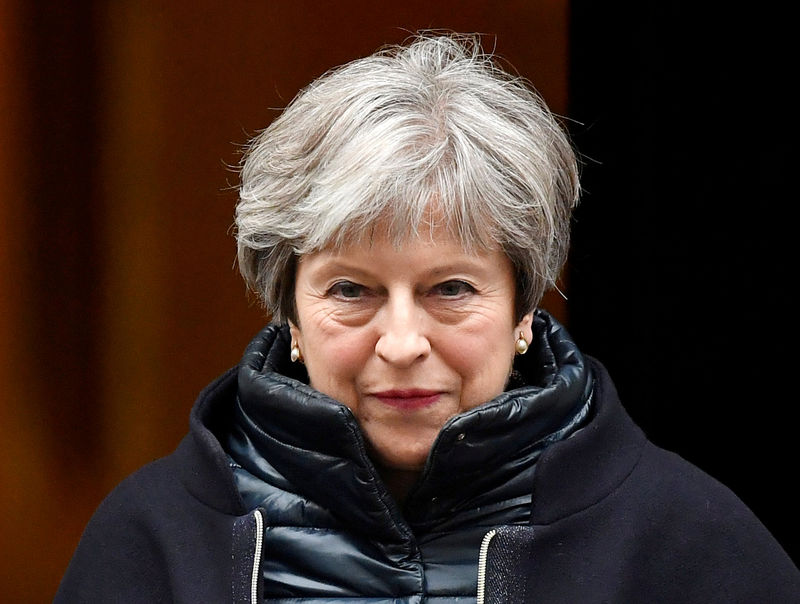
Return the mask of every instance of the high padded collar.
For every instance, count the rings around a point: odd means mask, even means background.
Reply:
[[[238,377],[238,423],[278,472],[289,479],[299,492],[333,507],[342,506],[340,514],[370,525],[403,525],[401,516],[414,526],[443,520],[466,501],[476,507],[484,497],[502,497],[522,467],[532,464],[545,446],[574,430],[585,415],[592,379],[584,359],[562,326],[545,312],[537,312],[534,321],[534,340],[527,355],[516,358],[515,371],[526,385],[504,392],[491,401],[449,420],[438,436],[418,484],[406,502],[402,515],[380,481],[368,455],[358,423],[347,407],[308,386],[303,366],[289,362],[290,337],[286,326],[269,325],[253,341],[244,354]],[[407,537],[392,531],[394,539]]]

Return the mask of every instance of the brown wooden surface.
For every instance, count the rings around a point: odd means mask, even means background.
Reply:
[[[228,167],[238,161],[238,145],[269,122],[302,85],[332,66],[402,39],[418,28],[442,28],[485,33],[498,52],[534,82],[557,113],[566,111],[567,1],[408,1],[391,5],[372,1],[288,2],[130,1],[64,4],[64,9],[20,0],[0,1],[0,474],[0,602],[49,602],[82,531],[97,503],[122,477],[151,459],[169,452],[186,430],[189,409],[199,389],[235,361],[264,318],[247,294],[234,266],[235,249],[230,233],[237,175]],[[546,305],[564,319],[564,304],[555,296]]]

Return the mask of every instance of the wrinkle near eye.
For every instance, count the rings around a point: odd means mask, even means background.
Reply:
[[[378,304],[374,296],[359,297],[350,299],[324,294],[306,298],[301,304],[303,308],[301,323],[307,317],[312,321],[317,323],[322,329],[334,329],[344,326],[358,326],[367,323],[374,315],[377,310]]]

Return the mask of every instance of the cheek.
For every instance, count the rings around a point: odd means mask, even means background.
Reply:
[[[368,338],[349,329],[342,333],[330,332],[304,333],[304,358],[312,387],[354,409],[357,405],[357,380],[369,358],[371,350]]]
[[[502,390],[506,378],[510,372],[513,361],[513,346],[505,342],[483,340],[468,350],[461,348],[452,351],[450,358],[454,368],[458,368],[460,373],[468,380],[472,377],[484,380],[488,379],[497,382],[502,382],[498,388]]]
[[[442,342],[439,349],[445,362],[452,371],[459,375],[461,383],[460,409],[465,410],[481,404],[499,395],[504,389],[513,364],[514,350],[510,331],[501,333],[490,329],[485,329],[470,335],[462,334],[458,337],[454,336]]]

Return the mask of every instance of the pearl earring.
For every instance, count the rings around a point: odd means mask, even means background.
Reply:
[[[528,351],[529,345],[525,339],[521,331],[518,338],[515,342],[515,347],[516,353],[520,355],[524,355]]]
[[[297,361],[303,362],[302,354],[299,348],[295,342],[292,342],[290,353],[290,358],[292,362],[299,362]]]

